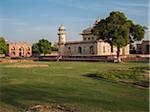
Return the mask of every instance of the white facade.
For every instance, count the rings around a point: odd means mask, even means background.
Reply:
[[[59,55],[66,56],[64,55],[69,56],[76,56],[80,55],[81,57],[81,55],[86,56],[91,55],[89,56],[94,55],[94,56],[109,55],[117,55],[117,49],[114,45],[113,50],[112,52],[111,50],[111,46],[107,43],[101,40],[97,40],[97,36],[94,36],[91,31],[93,27],[88,27],[86,30],[85,28],[81,34],[82,36],[83,37],[81,41],[75,41],[67,42],[66,37],[66,30],[64,26],[60,26],[58,30],[58,39],[59,51]],[[128,45],[125,47],[120,49],[120,55],[129,55],[129,45]],[[96,20],[95,24],[96,24],[101,20],[97,19],[99,20]]]

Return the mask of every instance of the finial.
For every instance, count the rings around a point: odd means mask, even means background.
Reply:
[[[100,21],[99,15],[95,22],[95,25],[97,25]]]
[[[59,28],[59,29],[64,30],[65,28],[63,24],[62,23],[60,27]]]

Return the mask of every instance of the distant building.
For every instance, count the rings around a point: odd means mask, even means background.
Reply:
[[[32,56],[32,45],[28,43],[24,42],[13,42],[15,43],[11,42],[13,43],[8,43],[9,47],[9,56],[12,57],[28,57]]]
[[[150,54],[150,40],[143,40],[142,43],[138,44],[136,44],[136,48],[137,46],[136,51],[138,54]]]
[[[58,49],[59,55],[75,56],[79,55],[80,56],[86,55],[85,56],[89,55],[90,56],[96,56],[100,55],[98,56],[105,55],[116,55],[117,49],[114,45],[112,50],[111,51],[111,46],[107,43],[101,40],[102,39],[97,40],[98,37],[94,35],[93,35],[91,31],[94,26],[93,27],[89,27],[83,30],[83,32],[81,34],[83,39],[80,41],[73,41],[67,42],[66,37],[66,30],[64,26],[60,26],[58,30],[58,44],[59,48]],[[120,55],[129,55],[129,45],[126,46],[122,48],[121,49]],[[94,25],[98,24],[100,21],[100,19],[97,19]]]

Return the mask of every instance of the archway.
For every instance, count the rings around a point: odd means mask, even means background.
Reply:
[[[24,56],[24,49],[25,48],[21,47],[19,49],[19,56]]]
[[[90,48],[90,54],[94,54],[94,47],[92,46],[90,46],[89,50]]]
[[[68,47],[68,52],[70,55],[71,51],[71,47]]]
[[[22,52],[19,52],[19,56],[21,57],[22,56]]]
[[[78,53],[82,54],[80,53],[82,53],[82,48],[80,47],[78,47]]]

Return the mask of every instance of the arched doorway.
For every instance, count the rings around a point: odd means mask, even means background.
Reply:
[[[81,55],[82,51],[82,47],[78,47],[78,53],[80,53]]]
[[[19,56],[21,57],[22,56],[22,52],[19,52]]]
[[[89,50],[90,48],[90,54],[94,54],[94,47],[92,46],[90,46]]]
[[[15,52],[12,52],[12,56],[15,56]]]
[[[19,49],[19,56],[22,57],[24,56],[24,48],[22,47],[20,48]]]
[[[70,55],[71,51],[71,47],[68,47],[68,52]]]
[[[30,52],[28,52],[27,51],[26,56],[29,56],[30,54]]]
[[[146,45],[145,47],[146,47],[145,51],[146,50],[145,54],[149,54],[150,52],[150,45]]]

